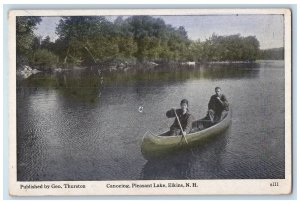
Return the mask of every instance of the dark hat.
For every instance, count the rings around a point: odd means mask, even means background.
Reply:
[[[182,99],[180,103],[181,104],[186,103],[188,106],[188,100],[186,99]]]

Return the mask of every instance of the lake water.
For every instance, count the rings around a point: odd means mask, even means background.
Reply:
[[[260,179],[285,178],[284,135],[284,61],[265,61],[253,64],[212,65],[172,71],[157,68],[149,71],[133,71],[105,74],[92,70],[77,70],[51,74],[40,73],[17,81],[17,180],[22,181],[98,180],[181,179]],[[198,119],[206,114],[208,101],[216,86],[221,87],[233,110],[232,123],[228,130],[213,139],[192,148],[157,159],[148,161],[143,158],[140,148],[144,133],[149,130],[155,133],[159,133],[169,129],[174,120],[166,118],[165,112],[173,107],[179,107],[180,100],[184,98],[188,99],[190,112]],[[138,111],[141,105],[144,111]]]

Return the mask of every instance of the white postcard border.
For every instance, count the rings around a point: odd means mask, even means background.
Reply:
[[[292,128],[291,115],[291,11],[288,9],[112,9],[90,10],[79,10],[14,10],[9,12],[9,115],[9,191],[10,195],[21,196],[30,196],[35,195],[39,196],[46,195],[263,195],[291,194],[291,184],[292,177],[291,166],[292,155],[291,146],[291,132]],[[66,16],[79,15],[83,16],[88,15],[221,15],[223,14],[280,14],[284,15],[285,25],[285,123],[285,179],[243,179],[201,180],[146,180],[90,181],[54,181],[32,182],[21,182],[17,181],[16,146],[16,48],[16,16]],[[170,185],[176,187],[159,187],[163,185]],[[273,182],[277,182],[278,186],[272,187]],[[142,185],[146,187],[132,187],[135,185]],[[33,187],[27,189],[25,185],[30,185]],[[128,184],[130,188],[125,188]]]

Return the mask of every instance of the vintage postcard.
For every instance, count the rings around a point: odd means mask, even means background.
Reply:
[[[166,9],[48,10],[10,10],[9,15],[9,188],[10,196],[61,195],[255,195],[288,194],[292,193],[291,111],[291,10],[283,9]]]

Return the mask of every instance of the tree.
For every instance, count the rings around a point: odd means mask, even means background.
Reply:
[[[125,22],[127,25],[127,31],[132,34],[134,39],[137,44],[137,51],[135,56],[138,60],[142,62],[146,60],[156,60],[165,61],[167,58],[167,61],[172,60],[180,60],[182,54],[187,47],[190,42],[187,37],[187,33],[182,26],[177,29],[169,25],[166,25],[162,19],[149,16],[132,16],[125,20]]]
[[[41,17],[29,16],[18,16],[16,19],[16,46],[17,62],[17,66],[20,67],[20,66],[28,63],[30,56],[32,53],[32,49],[33,41],[35,37],[33,31],[36,27],[41,21]]]
[[[276,48],[270,49],[260,50],[259,59],[268,60],[284,60],[284,48],[282,47],[278,48]]]
[[[46,36],[41,42],[41,48],[50,50],[51,52],[53,49],[53,44],[55,43],[51,42],[51,41],[49,36]]]
[[[57,61],[57,56],[50,51],[46,49],[38,49],[34,51],[34,56],[31,63],[34,66],[40,69],[41,70],[46,70],[51,69],[56,65]]]
[[[112,41],[110,38],[114,36],[114,30],[112,23],[107,21],[104,17],[100,16],[73,16],[69,17],[62,17],[56,29],[56,32],[59,38],[56,43],[65,43],[59,46],[63,52],[60,52],[60,60],[63,59],[64,63],[69,62],[73,63],[77,61],[89,64],[89,63],[93,63],[93,58],[101,59],[106,57],[102,55],[106,50],[110,49],[108,47],[102,48],[104,47],[97,48],[99,49],[89,50],[97,46],[111,46],[107,43]],[[105,39],[109,41],[105,42],[99,42]],[[64,52],[64,56],[61,56],[63,54]]]
[[[257,59],[259,52],[259,42],[255,36],[251,36],[243,37],[239,34],[226,36],[220,36],[213,34],[209,39],[204,42],[202,51],[203,53],[202,58],[206,61],[253,61]]]
[[[195,40],[197,41],[194,41],[189,45],[187,53],[187,60],[190,61],[198,61],[198,62],[203,60],[204,58],[204,43],[199,40]]]
[[[41,48],[42,38],[42,36],[34,36],[33,41],[31,47],[32,50],[36,50]]]
[[[251,36],[243,37],[239,34],[226,36],[221,36],[214,34],[205,41],[193,41],[188,38],[188,34],[183,26],[174,27],[165,23],[163,19],[150,16],[132,16],[125,19],[121,16],[117,17],[114,22],[110,22],[102,16],[72,16],[68,17],[62,17],[56,29],[58,38],[54,43],[50,41],[50,37],[46,36],[43,40],[35,38],[34,49],[45,49],[58,56],[60,63],[65,64],[92,65],[90,64],[104,64],[116,61],[120,61],[124,62],[137,60],[140,62],[155,61],[159,62],[184,61],[236,61],[247,60],[252,61],[258,58],[259,52],[259,43],[255,36]]]
[[[162,19],[149,16],[134,16],[130,17],[125,20],[120,16],[112,23],[108,21],[103,17],[95,16],[75,16],[73,17],[63,17],[56,29],[59,38],[55,43],[59,49],[54,49],[56,54],[58,54],[61,61],[65,63],[73,63],[76,61],[86,64],[99,63],[120,59],[124,61],[137,59],[141,62],[146,61],[159,61],[180,60],[185,57],[187,48],[190,42],[184,27],[175,28],[166,24]]]

